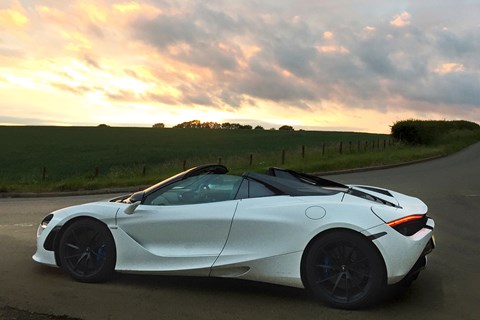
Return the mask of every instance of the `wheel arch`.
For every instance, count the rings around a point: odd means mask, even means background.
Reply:
[[[300,268],[301,279],[304,287],[308,289],[308,283],[305,278],[305,272],[306,265],[305,263],[306,257],[312,245],[319,239],[324,236],[328,234],[339,232],[339,231],[353,233],[351,234],[356,234],[364,238],[366,242],[373,248],[375,253],[379,256],[382,263],[382,267],[385,272],[385,281],[387,281],[387,269],[385,261],[383,256],[377,246],[366,236],[360,232],[356,230],[348,228],[342,227],[337,227],[329,229],[320,232],[311,239],[308,243],[303,251]]]
[[[71,225],[76,222],[81,220],[98,222],[104,225],[105,227],[112,236],[113,237],[110,230],[107,225],[102,221],[94,217],[86,215],[80,215],[82,216],[77,216],[69,220],[64,224],[60,227],[60,229],[55,236],[53,244],[54,253],[56,265],[60,267],[61,265],[61,260],[59,256],[59,251],[60,241],[65,231]]]

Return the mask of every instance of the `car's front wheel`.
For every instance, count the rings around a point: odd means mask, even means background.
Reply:
[[[376,301],[386,285],[386,272],[382,258],[372,243],[360,234],[346,230],[338,230],[321,236],[315,240],[309,248],[304,261],[304,277],[305,285],[319,298],[327,304],[336,308],[353,309],[365,307]]]
[[[113,238],[109,230],[106,225],[99,221],[88,219],[82,219],[72,223],[62,234],[59,245],[59,256],[62,270],[76,280],[83,282],[100,282],[108,279],[113,275],[116,259],[116,250]]]

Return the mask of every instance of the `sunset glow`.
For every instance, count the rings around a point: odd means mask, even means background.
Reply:
[[[133,1],[107,0],[58,1],[6,0],[0,4],[0,125],[73,125],[150,126],[161,121],[168,127],[189,120],[241,123],[273,128],[286,124],[298,129],[388,132],[395,121],[409,118],[426,119],[461,119],[480,122],[480,23],[480,6],[462,0],[437,6],[434,0],[389,2],[369,0],[359,3],[348,1],[194,1],[143,0]]]

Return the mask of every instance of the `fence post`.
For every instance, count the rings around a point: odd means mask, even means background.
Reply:
[[[42,174],[42,181],[45,181],[46,177],[46,173],[47,173],[46,167],[43,167]]]
[[[186,160],[183,160],[183,170],[186,170]]]
[[[98,166],[95,168],[95,177],[98,177],[100,173],[100,170]]]
[[[322,146],[322,156],[326,155],[325,154],[325,143],[323,143]]]
[[[142,175],[145,176],[146,174],[146,165],[143,166]]]
[[[283,148],[282,152],[282,156],[281,163],[283,165],[285,162],[285,151]]]
[[[302,159],[306,158],[305,157],[305,145],[302,145]]]
[[[218,162],[218,164],[222,164],[222,159],[223,158],[219,157]]]
[[[342,152],[343,146],[343,142],[340,142],[339,151],[340,154],[342,154],[343,150]]]
[[[249,165],[252,166],[253,162],[253,154],[250,154],[249,161]]]
[[[349,141],[349,151],[351,154],[352,150],[352,141]]]

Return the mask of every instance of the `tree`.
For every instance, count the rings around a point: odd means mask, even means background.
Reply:
[[[161,129],[165,128],[165,127],[164,123],[157,123],[153,125],[153,128],[161,128]]]
[[[231,124],[228,122],[223,123],[221,125],[221,129],[229,129],[231,128]]]
[[[236,129],[240,129],[241,127],[241,125],[237,123],[231,123],[225,122],[227,123],[222,123],[221,128],[224,129],[232,130]]]
[[[174,128],[200,128],[201,126],[201,122],[198,120],[191,120],[193,121],[189,121],[178,124],[173,127]]]
[[[221,127],[221,125],[215,122],[203,122],[205,123],[201,123],[200,127],[202,128],[213,129],[220,129]]]
[[[256,130],[264,130],[264,128],[262,126],[258,125],[253,129]]]
[[[294,128],[292,126],[285,125],[281,126],[278,130],[289,131],[294,131]]]

